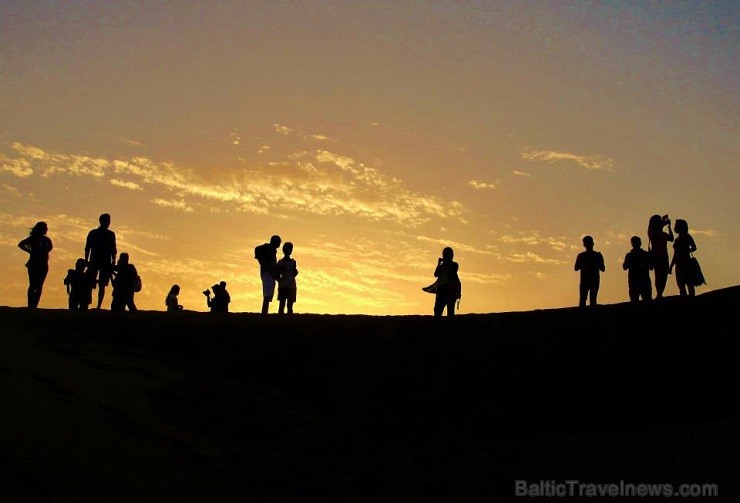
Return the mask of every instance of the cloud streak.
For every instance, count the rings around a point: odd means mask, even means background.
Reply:
[[[526,147],[521,150],[522,158],[529,161],[540,161],[549,163],[553,163],[561,161],[570,161],[574,162],[579,166],[588,170],[597,171],[605,170],[612,171],[614,164],[614,159],[606,158],[599,156],[588,156],[565,152],[551,151],[539,151]]]
[[[61,176],[87,177],[97,180],[109,179],[111,185],[128,190],[159,190],[162,194],[153,194],[152,204],[192,213],[199,207],[207,207],[209,211],[227,210],[264,215],[269,214],[278,216],[299,212],[322,216],[347,215],[370,221],[387,221],[407,227],[419,226],[433,219],[452,219],[462,222],[465,209],[461,203],[407,190],[400,180],[350,157],[326,150],[305,151],[294,153],[284,162],[271,164],[268,171],[263,168],[225,170],[217,182],[207,181],[194,170],[167,162],[156,162],[148,158],[114,159],[47,152],[37,147],[15,143],[10,148],[15,157],[0,153],[3,170],[20,177],[38,176],[42,177]]]

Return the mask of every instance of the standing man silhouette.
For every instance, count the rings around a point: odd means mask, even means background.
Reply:
[[[90,231],[88,234],[85,247],[85,259],[89,265],[88,270],[91,278],[97,282],[99,288],[98,295],[97,309],[100,309],[105,295],[105,288],[109,283],[116,261],[117,251],[115,233],[109,229],[111,221],[111,216],[106,213],[99,216],[99,227]]]
[[[600,252],[594,251],[594,241],[592,237],[588,235],[583,238],[583,245],[586,250],[578,254],[576,260],[574,268],[575,271],[580,271],[579,300],[579,307],[586,307],[587,296],[591,306],[597,306],[597,297],[600,284],[600,273],[605,271],[604,257]]]
[[[269,242],[255,247],[255,257],[258,261],[260,266],[260,273],[263,289],[263,302],[261,310],[262,314],[268,314],[269,306],[274,297],[276,283],[279,277],[279,272],[277,266],[277,251],[280,246],[282,241],[280,235],[273,235]]]

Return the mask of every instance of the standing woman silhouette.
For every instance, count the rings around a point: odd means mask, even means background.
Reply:
[[[29,236],[18,243],[18,247],[29,254],[29,259],[26,265],[28,270],[29,282],[29,286],[27,294],[28,300],[28,307],[32,309],[37,308],[41,297],[44,282],[48,273],[48,267],[49,253],[53,247],[50,238],[46,236],[48,229],[46,222],[37,222],[30,231]]]
[[[686,296],[693,297],[695,294],[695,288],[691,274],[691,266],[690,261],[693,252],[697,250],[695,242],[689,231],[687,220],[677,219],[674,226],[674,230],[677,235],[674,244],[674,254],[670,266],[669,272],[676,266],[676,280],[681,296]]]
[[[447,316],[455,316],[455,304],[460,295],[461,284],[458,273],[459,269],[459,264],[453,260],[454,256],[454,250],[450,247],[445,247],[442,252],[442,257],[438,259],[438,264],[433,274],[437,279],[437,289],[433,311],[435,317],[441,317],[445,309],[447,310]]]
[[[671,222],[667,215],[661,216],[656,214],[650,218],[647,231],[648,237],[648,249],[651,253],[653,262],[656,299],[661,299],[666,286],[669,269],[668,247],[666,243],[674,241],[674,236],[671,227]],[[662,230],[667,226],[668,232]]]

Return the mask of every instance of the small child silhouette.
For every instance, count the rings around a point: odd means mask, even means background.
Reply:
[[[293,314],[293,305],[296,301],[297,293],[297,287],[295,278],[298,274],[296,261],[291,257],[294,245],[290,242],[286,242],[282,248],[284,255],[277,263],[278,275],[278,288],[279,314],[283,314],[287,304],[287,314]]]

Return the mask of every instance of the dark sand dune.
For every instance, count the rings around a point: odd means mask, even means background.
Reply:
[[[514,480],[576,480],[592,482],[717,483],[721,499],[740,496],[737,479],[740,472],[740,407],[737,402],[740,286],[708,293],[687,302],[675,297],[648,306],[612,305],[586,310],[571,308],[527,312],[459,316],[455,318],[296,315],[287,317],[234,314],[140,312],[136,314],[0,308],[0,501],[257,501],[514,501]]]

